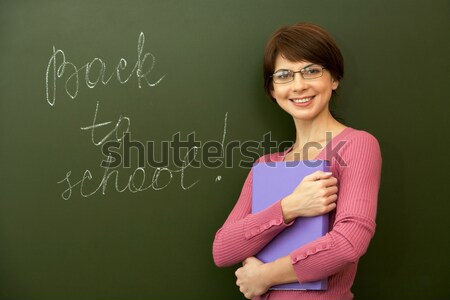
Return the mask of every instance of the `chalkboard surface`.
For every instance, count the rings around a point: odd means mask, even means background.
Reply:
[[[234,205],[252,161],[266,151],[259,144],[268,136],[278,144],[292,140],[294,130],[291,119],[264,95],[262,84],[262,52],[268,36],[281,25],[305,21],[318,23],[332,33],[342,50],[346,61],[346,76],[341,84],[335,110],[350,126],[372,132],[380,142],[384,157],[377,232],[367,254],[362,258],[353,291],[359,299],[443,299],[450,296],[447,286],[450,245],[447,231],[449,227],[448,176],[449,162],[447,158],[450,66],[449,52],[450,5],[448,1],[285,1],[56,1],[0,1],[0,10],[0,299],[244,299],[234,284],[234,268],[219,269],[214,266],[211,250],[214,235]]]

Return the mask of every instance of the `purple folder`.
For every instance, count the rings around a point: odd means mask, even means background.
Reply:
[[[252,213],[256,213],[270,206],[289,194],[295,189],[305,176],[318,171],[328,171],[328,161],[320,160],[313,161],[271,162],[256,163],[253,167],[252,208]],[[314,217],[300,217],[296,219],[293,225],[287,228],[280,233],[256,255],[257,258],[266,263],[288,255],[294,250],[305,244],[317,239],[324,235],[329,231],[328,214]],[[327,279],[324,280],[304,283],[294,283],[272,286],[272,290],[327,290]]]

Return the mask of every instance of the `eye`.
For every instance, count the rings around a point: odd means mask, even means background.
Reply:
[[[310,66],[312,67],[305,68],[303,72],[303,74],[308,76],[312,75],[312,76],[320,74],[322,72],[322,68],[315,66]]]
[[[280,70],[275,73],[274,73],[273,77],[276,79],[280,80],[287,79],[291,77],[291,71],[287,70]]]

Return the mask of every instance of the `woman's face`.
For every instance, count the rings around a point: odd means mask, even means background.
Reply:
[[[281,84],[273,83],[273,88],[272,95],[276,100],[279,106],[291,115],[296,119],[306,121],[311,121],[325,114],[329,113],[328,105],[333,91],[338,87],[339,82],[333,79],[330,73],[324,68],[323,73],[321,77],[310,79],[304,79],[299,72],[294,75],[294,80],[290,82]],[[289,70],[296,72],[313,63],[307,61],[297,62],[293,62],[286,59],[279,55],[275,62],[275,72],[282,69]]]

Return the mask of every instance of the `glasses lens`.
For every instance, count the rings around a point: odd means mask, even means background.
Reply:
[[[313,79],[322,76],[323,68],[319,66],[310,66],[302,70],[302,74],[304,79]]]
[[[288,70],[280,70],[275,73],[272,76],[275,83],[286,83],[292,81],[294,73],[292,71]]]

